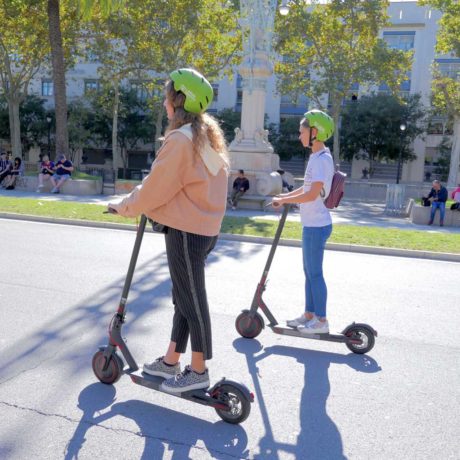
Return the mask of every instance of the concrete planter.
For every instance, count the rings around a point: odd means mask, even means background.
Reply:
[[[102,179],[100,178],[94,180],[86,179],[70,179],[63,184],[61,188],[61,193],[72,195],[97,195],[102,194]],[[38,185],[38,176],[23,176],[17,179],[16,189],[19,190],[31,192],[36,192]],[[44,193],[49,193],[53,187],[49,180],[45,182],[45,186],[41,191]]]
[[[430,219],[431,207],[424,207],[420,205],[413,205],[411,213],[411,221],[416,224],[423,225],[427,225]],[[460,227],[460,211],[454,210],[446,209],[444,224],[446,226]],[[433,225],[440,225],[439,215],[440,217],[439,211],[437,211],[435,217]]]
[[[127,180],[116,180],[115,183],[114,193],[117,195],[126,194],[130,193],[137,185],[141,184],[141,181]]]

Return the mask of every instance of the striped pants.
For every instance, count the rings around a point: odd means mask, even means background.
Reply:
[[[169,227],[165,236],[167,257],[172,284],[172,293],[174,308],[174,314],[171,341],[176,343],[176,353],[185,353],[189,336],[191,337],[192,352],[202,352],[205,360],[212,359],[212,339],[210,318],[205,285],[205,260],[214,247],[217,241],[218,236],[210,237],[189,233]]]

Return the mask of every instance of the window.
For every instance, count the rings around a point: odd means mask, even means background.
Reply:
[[[217,84],[212,84],[213,92],[213,102],[217,102],[218,101],[219,89],[219,85]]]
[[[411,84],[411,72],[409,71],[406,75],[407,78],[401,83],[399,89],[400,94],[402,97],[406,97],[410,94]],[[381,83],[379,86],[378,92],[381,94],[391,94],[389,86],[385,83]]]
[[[48,79],[44,79],[43,81],[42,79],[42,96],[48,96],[46,97],[53,96],[53,84],[52,80]]]
[[[453,126],[452,121],[444,117],[437,116],[430,119],[428,124],[427,131],[428,134],[441,135],[452,135],[452,130]]]
[[[88,92],[97,91],[99,90],[100,86],[99,81],[97,80],[84,80],[84,93],[87,94]]]
[[[241,109],[243,98],[243,80],[241,76],[238,73],[237,78],[236,84],[237,92],[236,105]]]
[[[436,59],[435,61],[437,65],[438,69],[442,76],[451,78],[455,80],[460,80],[460,59]]]
[[[414,48],[415,31],[400,32],[398,31],[389,31],[383,33],[383,38],[384,40],[390,48],[396,49],[404,51],[408,51]]]
[[[98,63],[100,62],[98,57],[96,53],[92,50],[88,50],[86,54],[87,61],[91,63]]]
[[[151,95],[147,87],[147,82],[145,81],[130,81],[130,86],[132,90],[136,91],[136,93],[138,100],[142,101],[146,101]]]
[[[305,112],[307,110],[309,102],[307,97],[304,95],[300,95],[296,97],[296,95],[294,94],[284,94],[286,95],[281,95],[281,98],[280,103],[281,107],[300,107],[305,108]]]

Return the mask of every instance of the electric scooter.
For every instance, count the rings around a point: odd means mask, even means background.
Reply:
[[[155,390],[162,391],[160,387],[165,378],[150,375],[142,372],[127,346],[126,342],[122,335],[122,327],[126,320],[126,304],[147,220],[146,216],[142,215],[139,225],[133,251],[118,308],[109,325],[109,338],[108,345],[100,347],[93,357],[92,366],[94,373],[101,382],[107,384],[113,384],[118,381],[123,374],[129,375],[133,383]],[[192,390],[172,395],[200,404],[213,407],[223,421],[233,424],[239,424],[248,418],[254,397],[247,387],[242,384],[224,378],[208,389]],[[126,369],[123,359],[119,356],[118,349],[127,363]],[[117,213],[112,209],[108,209],[108,213]]]
[[[245,309],[237,318],[235,324],[236,329],[241,336],[247,338],[253,338],[257,337],[265,326],[263,318],[258,312],[259,308],[269,321],[268,325],[274,333],[278,334],[317,340],[344,343],[353,353],[362,354],[369,352],[374,347],[377,331],[367,324],[359,323],[353,323],[349,325],[339,334],[312,334],[306,335],[302,334],[296,329],[279,326],[277,321],[262,298],[263,293],[266,288],[266,283],[268,275],[290,207],[290,204],[285,204],[265,267],[261,278],[256,289],[251,306],[249,310]]]

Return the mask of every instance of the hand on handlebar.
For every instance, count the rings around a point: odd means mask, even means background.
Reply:
[[[102,212],[104,213],[113,214],[118,214],[117,210],[109,206],[108,206],[106,211]]]

